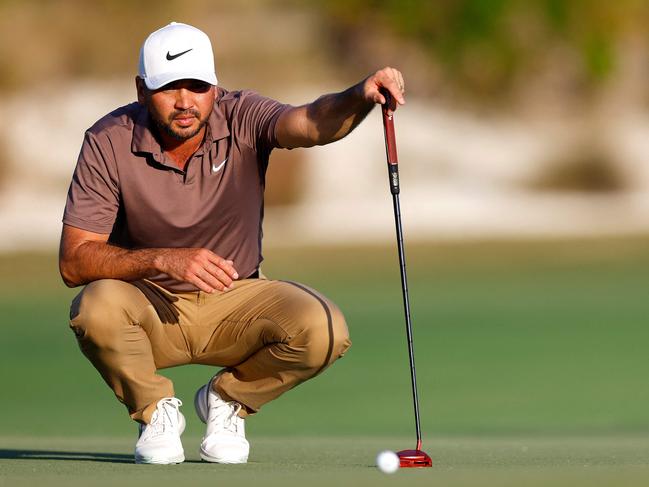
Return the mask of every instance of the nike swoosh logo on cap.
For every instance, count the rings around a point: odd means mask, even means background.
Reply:
[[[191,48],[187,50],[173,55],[168,51],[166,55],[166,59],[169,61],[173,60],[193,50],[193,48]]]
[[[217,172],[224,166],[228,159],[228,157],[227,157],[218,165],[214,165],[216,164],[212,163],[212,173],[216,173]]]

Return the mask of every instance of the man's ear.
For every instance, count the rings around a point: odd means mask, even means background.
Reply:
[[[137,95],[138,102],[143,105],[145,104],[145,100],[146,98],[145,93],[147,89],[145,85],[144,81],[141,77],[137,76],[136,75],[135,80]]]

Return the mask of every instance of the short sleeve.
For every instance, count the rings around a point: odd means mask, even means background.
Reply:
[[[87,131],[85,136],[69,189],[63,217],[63,223],[84,230],[102,234],[110,234],[119,209],[119,190],[116,166],[111,147],[106,135],[99,135],[106,138],[104,145],[100,143],[97,135]]]
[[[243,91],[238,112],[239,137],[246,141],[249,145],[259,151],[269,151],[279,147],[275,133],[275,125],[280,115],[286,110],[290,108],[290,105],[283,104],[272,99],[264,97],[253,91]]]

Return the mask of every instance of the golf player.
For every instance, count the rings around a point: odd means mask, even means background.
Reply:
[[[325,95],[306,105],[294,107],[264,97],[252,91],[229,91],[218,86],[210,40],[202,31],[183,23],[172,23],[150,34],[141,47],[136,89],[138,101],[112,111],[87,130],[67,196],[60,249],[60,271],[66,286],[85,286],[72,302],[69,321],[82,351],[140,427],[135,449],[136,463],[177,464],[185,459],[180,437],[186,424],[171,381],[156,371],[189,363],[224,367],[196,392],[194,403],[199,418],[208,426],[199,448],[202,460],[219,463],[246,463],[250,451],[244,430],[244,419],[286,391],[315,376],[344,354],[350,345],[347,327],[339,309],[327,298],[302,284],[268,279],[260,273],[264,182],[270,152],[275,148],[309,147],[333,142],[349,134],[376,105],[386,101],[380,90],[389,91],[393,110],[404,102],[402,73],[387,67],[340,93]]]

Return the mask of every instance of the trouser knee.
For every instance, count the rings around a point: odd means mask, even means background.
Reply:
[[[134,323],[136,311],[141,304],[137,289],[130,284],[123,281],[108,279],[103,279],[88,284],[73,300],[70,310],[70,325],[75,334],[80,341],[93,344],[98,347],[110,347],[116,340],[120,340],[125,329]]]
[[[302,351],[301,364],[306,369],[311,369],[315,375],[342,356],[352,346],[344,315],[336,306],[329,302],[323,300],[316,303],[311,303],[303,308],[299,318],[302,324],[302,331],[293,339],[291,345]]]

